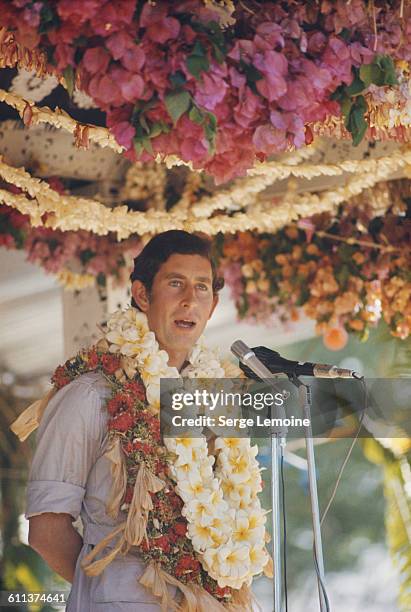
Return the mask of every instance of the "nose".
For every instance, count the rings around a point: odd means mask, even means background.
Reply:
[[[185,288],[184,293],[182,297],[182,306],[187,309],[188,308],[193,304],[194,300],[194,288],[190,285],[188,284]]]

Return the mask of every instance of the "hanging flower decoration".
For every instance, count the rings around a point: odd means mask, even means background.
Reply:
[[[138,237],[118,242],[113,234],[106,236],[100,236],[83,230],[65,232],[42,227],[31,227],[29,215],[24,215],[5,205],[0,205],[0,246],[10,249],[26,250],[28,261],[42,266],[46,272],[54,274],[67,289],[77,289],[94,284],[104,287],[108,276],[115,278],[119,284],[126,284],[129,273],[130,259],[138,253],[142,245]]]
[[[312,126],[342,115],[345,127],[357,144],[372,124],[368,112],[367,98],[371,87],[377,90],[398,87],[395,64],[402,75],[411,57],[406,34],[411,23],[408,12],[386,2],[358,0],[348,3],[307,3],[300,0],[287,3],[224,3],[195,0],[172,2],[161,0],[155,3],[131,0],[78,2],[15,0],[8,2],[1,0],[1,23],[16,39],[10,40],[3,31],[1,48],[8,66],[25,54],[15,51],[16,44],[27,50],[27,54],[37,52],[49,71],[64,79],[69,93],[76,86],[90,96],[96,105],[106,113],[107,125],[129,158],[144,160],[175,155],[195,168],[203,168],[221,182],[244,174],[256,159],[263,160],[272,154],[312,142]]]
[[[331,339],[333,327],[339,330],[338,347],[345,330],[357,334],[364,340],[368,338],[369,329],[383,319],[389,326],[393,335],[402,339],[408,338],[411,332],[411,282],[409,273],[410,265],[411,222],[404,203],[402,211],[392,210],[382,217],[374,217],[370,209],[358,207],[353,203],[336,218],[326,213],[303,219],[275,234],[238,233],[233,236],[218,237],[217,248],[222,272],[234,298],[240,319],[256,322],[267,322],[274,313],[283,320],[298,320],[300,308],[309,317],[317,321],[317,331],[326,335],[326,341],[334,345]]]

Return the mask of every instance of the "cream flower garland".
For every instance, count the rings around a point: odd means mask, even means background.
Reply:
[[[188,523],[188,535],[203,567],[220,587],[228,586],[239,590],[243,584],[250,585],[254,575],[261,573],[270,560],[265,547],[265,513],[261,507],[258,494],[261,490],[261,473],[256,458],[257,446],[252,447],[248,438],[216,438],[215,448],[218,452],[217,459],[209,454],[206,438],[201,433],[197,438],[165,438],[163,442],[174,458],[171,468],[171,475],[176,484],[176,491],[184,502],[182,513]],[[160,349],[153,332],[149,330],[146,315],[138,310],[131,308],[123,312],[115,313],[107,323],[108,331],[105,336],[111,352],[123,355],[135,369],[139,371],[146,389],[147,399],[152,409],[159,412],[160,378],[180,378],[177,368],[168,365],[168,353]],[[189,355],[189,363],[181,373],[188,378],[223,378],[225,373],[215,352],[205,347],[201,337]]]
[[[32,225],[41,227],[44,213],[51,213],[44,226],[66,231],[82,229],[106,236],[110,231],[116,232],[119,240],[124,239],[135,233],[140,235],[157,233],[171,229],[184,229],[190,232],[201,232],[211,235],[252,230],[263,232],[274,232],[298,218],[333,210],[341,203],[382,181],[387,180],[392,173],[401,170],[407,175],[406,166],[411,164],[411,150],[405,149],[388,157],[377,158],[366,173],[353,176],[344,186],[322,192],[318,195],[314,193],[300,193],[291,204],[285,197],[281,202],[273,204],[271,200],[257,200],[244,212],[237,212],[232,215],[220,214],[209,219],[192,217],[189,210],[179,210],[174,213],[149,209],[145,212],[127,210],[126,206],[118,206],[111,209],[94,200],[58,194],[50,188],[48,184],[33,177],[23,170],[9,166],[0,159],[0,175],[4,180],[25,190],[35,200],[29,199],[24,195],[12,193],[4,189],[0,189],[0,201],[30,216]]]
[[[215,448],[219,450],[216,462],[216,468],[213,473],[214,457],[208,456],[207,441],[203,438],[168,438],[164,440],[167,448],[177,456],[172,469],[172,476],[176,483],[176,491],[185,503],[182,512],[188,522],[188,534],[203,566],[220,587],[227,586],[238,589],[245,583],[249,586],[254,575],[261,573],[268,560],[264,539],[266,518],[257,495],[261,488],[261,476],[259,467],[255,457],[258,450],[256,446],[251,447],[249,439],[239,438],[217,438]]]

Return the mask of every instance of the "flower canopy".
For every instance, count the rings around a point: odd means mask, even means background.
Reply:
[[[20,138],[13,151],[10,133],[20,129],[16,121],[0,135],[0,245],[26,250],[28,258],[55,274],[65,288],[80,289],[95,284],[103,288],[109,276],[125,282],[132,257],[140,250],[144,236],[176,228],[215,236],[216,253],[241,318],[258,322],[297,316],[300,309],[317,322],[317,330],[325,334],[333,328],[367,337],[369,327],[384,319],[396,337],[408,338],[411,325],[409,263],[409,180],[411,161],[411,128],[410,46],[411,10],[407,3],[357,0],[271,2],[208,0],[151,1],[0,0],[0,58],[4,76],[0,93],[0,131],[12,112],[40,142],[31,154]],[[60,168],[39,150],[48,140],[68,132],[73,136],[75,149],[61,137]],[[104,149],[104,169],[119,168],[110,178],[93,167],[88,176],[85,152],[93,159],[96,148]],[[85,159],[72,171],[70,158]],[[78,186],[78,166],[87,184]]]
[[[190,0],[148,2],[132,0],[38,0],[4,0],[0,2],[1,44],[5,65],[29,64],[44,73],[51,72],[64,81],[69,91],[75,86],[87,93],[106,116],[106,124],[129,158],[144,160],[174,155],[198,168],[204,169],[220,183],[241,175],[258,160],[311,142],[317,133],[351,134],[354,144],[366,135],[406,140],[410,123],[410,96],[407,85],[411,47],[408,34],[411,27],[411,15],[403,2],[368,1],[362,0],[323,2],[226,2]]]

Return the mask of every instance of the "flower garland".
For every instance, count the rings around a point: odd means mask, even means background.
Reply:
[[[209,454],[205,438],[166,438],[161,444],[159,414],[160,378],[179,378],[178,370],[168,365],[168,354],[159,348],[153,332],[149,330],[146,315],[132,308],[115,314],[109,320],[104,338],[94,347],[79,354],[56,369],[52,379],[55,389],[60,389],[85,372],[101,371],[113,390],[107,403],[108,425],[112,440],[107,456],[113,461],[115,478],[108,510],[112,516],[117,516],[119,509],[127,511],[127,520],[109,537],[121,536],[110,555],[96,561],[95,557],[107,543],[107,538],[95,548],[84,561],[84,570],[91,575],[98,573],[120,552],[125,553],[132,545],[139,546],[140,553],[149,565],[141,580],[147,586],[153,586],[153,568],[162,570],[163,581],[178,585],[188,598],[186,588],[191,586],[198,597],[208,591],[217,601],[234,604],[242,588],[251,584],[253,576],[269,569],[270,558],[265,548],[265,513],[261,509],[258,494],[262,487],[260,471],[256,459],[257,447],[251,447],[249,439],[215,439],[217,459]],[[189,378],[225,376],[225,372],[214,353],[206,348],[200,338],[189,357],[189,364],[181,373]],[[119,454],[124,456],[126,474],[122,473]]]
[[[124,150],[116,141],[112,134],[105,128],[81,123],[73,119],[63,111],[57,108],[53,111],[47,107],[38,107],[31,102],[26,100],[16,93],[10,92],[0,89],[0,101],[5,103],[15,109],[19,114],[23,122],[26,127],[33,125],[44,123],[58,129],[63,129],[73,134],[76,147],[88,148],[90,141],[102,147],[108,147],[120,154]]]
[[[251,193],[259,194],[275,179],[259,175],[251,177],[249,187],[245,181],[244,190],[234,185],[231,190],[225,190],[210,199],[206,198],[191,208],[179,207],[174,211],[155,210],[151,209],[146,212],[131,211],[124,205],[118,205],[112,209],[93,199],[57,193],[51,189],[47,182],[33,177],[23,169],[10,166],[0,159],[0,177],[27,193],[27,197],[20,193],[14,194],[0,188],[0,201],[30,216],[32,225],[43,225],[64,231],[82,229],[106,236],[109,232],[116,232],[119,240],[127,238],[132,234],[152,234],[171,229],[185,229],[192,232],[197,231],[212,235],[222,232],[232,233],[254,229],[260,231],[274,232],[299,217],[332,210],[345,201],[391,176],[395,172],[406,167],[411,161],[411,150],[407,146],[386,156],[359,163],[348,161],[341,165],[341,170],[350,170],[355,174],[343,186],[316,194],[308,193],[294,194],[291,202],[287,196],[273,207],[272,200],[262,199],[254,203]],[[218,214],[208,219],[202,217],[213,213],[218,205],[223,209],[238,208],[238,199],[244,196],[249,206],[245,212]],[[366,172],[355,175],[356,167],[361,169],[363,162]],[[339,169],[335,170],[335,165],[331,165],[330,173],[339,173]],[[308,169],[308,176],[313,173],[311,164]],[[275,177],[277,170],[270,168]],[[305,175],[302,167],[300,175]],[[43,219],[45,213],[50,213]],[[284,171],[289,172],[288,166]],[[324,166],[321,170],[326,173]]]
[[[111,233],[107,236],[99,236],[84,230],[64,232],[43,227],[33,228],[30,224],[29,216],[20,213],[14,209],[5,205],[0,205],[0,245],[8,249],[24,250],[27,254],[27,261],[40,265],[46,272],[56,275],[57,281],[67,289],[76,290],[95,285],[105,287],[107,276],[112,276],[118,284],[124,284],[128,278],[129,274],[130,260],[135,257],[141,248],[141,242],[139,238],[131,238],[119,243]]]
[[[299,318],[298,309],[302,308],[306,315],[317,321],[317,332],[325,334],[330,328],[342,326],[349,332],[358,334],[363,340],[367,339],[370,327],[375,326],[382,317],[388,325],[393,335],[402,339],[408,338],[411,332],[411,285],[409,277],[410,259],[411,223],[405,213],[407,206],[393,187],[387,200],[392,208],[385,214],[385,206],[372,210],[373,197],[369,199],[369,207],[353,199],[347,207],[334,216],[327,213],[300,220],[273,235],[244,233],[218,238],[218,251],[222,272],[232,292],[240,318],[267,323],[275,311],[283,320]]]
[[[156,3],[130,0],[96,2],[29,0],[1,1],[2,24],[10,31],[1,33],[1,50],[9,66],[27,56],[27,65],[38,62],[40,73],[48,69],[65,82],[70,92],[76,83],[107,116],[107,126],[130,158],[146,160],[175,155],[197,169],[203,168],[221,182],[243,174],[259,159],[311,142],[314,133],[309,126],[343,114],[345,127],[358,143],[368,127],[367,98],[370,88],[397,88],[403,94],[403,83],[397,79],[396,63],[400,73],[411,58],[407,39],[410,17],[408,10],[399,10],[389,2],[358,0],[348,3],[308,3],[298,0],[287,3],[265,3],[262,11],[259,3],[230,3],[191,1],[168,2],[160,0]]]

